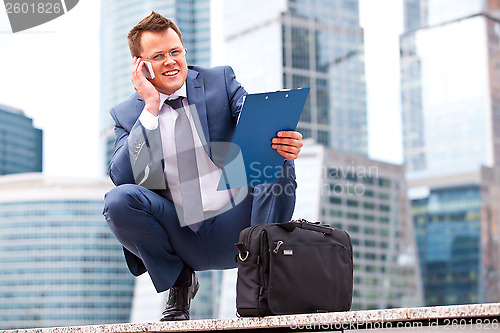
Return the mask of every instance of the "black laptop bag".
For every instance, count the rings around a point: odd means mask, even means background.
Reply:
[[[351,240],[347,232],[330,226],[301,220],[282,223],[261,224],[241,230],[239,243],[235,244],[238,249],[237,259],[238,268],[236,306],[239,316],[259,316],[325,312],[347,311],[351,308],[353,284],[353,265]]]

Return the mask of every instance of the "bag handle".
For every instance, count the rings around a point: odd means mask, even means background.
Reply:
[[[295,228],[299,228],[318,232],[325,234],[331,235],[333,232],[333,228],[329,226],[322,225],[318,224],[321,222],[310,222],[302,218],[298,220],[293,220],[289,222],[282,223],[278,223],[277,225],[282,228],[290,232],[294,232]]]

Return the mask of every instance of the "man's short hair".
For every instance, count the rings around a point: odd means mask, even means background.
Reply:
[[[142,33],[146,31],[153,32],[162,32],[170,28],[174,30],[178,35],[183,44],[182,35],[179,29],[175,23],[171,20],[153,11],[153,12],[138,23],[138,24],[131,29],[127,37],[130,50],[132,57],[139,57],[142,50],[141,45],[141,39]]]

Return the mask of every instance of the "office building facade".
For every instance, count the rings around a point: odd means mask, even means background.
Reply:
[[[358,0],[324,0],[320,1],[306,0],[259,0],[250,2],[242,0],[224,0],[224,30],[226,45],[226,62],[234,68],[237,78],[248,91],[253,93],[303,87],[311,88],[309,96],[301,116],[298,129],[306,138],[312,137],[319,143],[336,150],[358,154],[367,155],[367,124],[366,93],[364,72],[363,30],[359,25],[359,7]]]
[[[500,99],[498,93],[500,86],[500,27],[500,2],[495,0],[446,1],[440,0],[405,0],[405,31],[400,39],[401,49],[401,69],[403,128],[405,162],[409,180],[475,171],[482,165],[490,167],[499,163],[500,143]]]
[[[354,286],[352,310],[390,308],[397,307],[418,306],[422,304],[422,294],[413,228],[411,221],[403,166],[396,165],[375,161],[359,155],[349,154],[329,149],[317,144],[308,144],[303,147],[301,155],[296,161],[297,180],[301,184],[297,189],[297,203],[293,218],[306,218],[313,221],[320,221],[345,230],[350,234],[353,243],[354,259]]]
[[[417,238],[426,305],[461,304],[500,300],[498,281],[498,258],[500,254],[498,244],[498,229],[500,218],[497,213],[500,201],[492,200],[497,192],[494,175],[499,164],[500,143],[500,99],[498,95],[500,84],[500,0],[447,1],[441,0],[405,0],[405,31],[400,37],[404,152],[408,183]]]
[[[210,66],[210,44],[211,39],[210,18],[210,0],[181,1],[177,0],[151,0],[147,1],[135,0],[110,0],[101,2],[101,70],[100,135],[103,149],[104,163],[103,169],[107,170],[107,166],[114,151],[114,143],[113,122],[109,114],[110,108],[125,100],[135,92],[130,80],[132,61],[126,38],[130,29],[154,10],[164,16],[173,20],[179,27],[182,33],[184,45],[188,50],[186,54],[188,64],[194,64],[202,66]]]
[[[422,180],[410,189],[412,200],[412,214],[416,232],[425,299],[427,305],[468,304],[473,303],[496,302],[500,301],[500,233],[499,229],[500,207],[500,168],[482,167],[478,172],[447,176]]]
[[[12,107],[0,104],[0,175],[31,172],[41,172],[43,160],[42,155],[42,147],[43,133],[41,129],[34,128],[32,119],[25,116],[23,111]]]
[[[482,283],[480,278],[481,262],[481,226],[480,222],[481,208],[481,187],[477,184],[463,184],[453,187],[431,189],[429,195],[421,199],[413,199],[412,204],[412,209],[416,232],[423,279],[425,287],[425,298],[428,305],[462,304],[477,303],[482,301],[480,294]]]
[[[67,326],[128,322],[130,315],[134,280],[126,265],[121,246],[111,233],[102,214],[104,194],[113,186],[109,180],[69,179],[51,178],[38,173],[28,173],[20,175],[9,175],[0,177],[0,329]]]

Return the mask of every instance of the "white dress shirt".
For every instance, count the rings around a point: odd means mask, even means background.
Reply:
[[[233,196],[236,192],[227,190],[217,191],[218,184],[222,174],[222,170],[217,167],[205,151],[200,136],[205,135],[202,133],[198,133],[193,118],[192,112],[187,100],[186,83],[177,91],[170,95],[160,93],[160,108],[158,118],[144,108],[139,118],[142,125],[149,130],[155,130],[159,125],[160,129],[164,161],[164,175],[167,182],[169,191],[166,191],[165,197],[182,207],[179,176],[178,172],[174,129],[176,120],[178,113],[171,107],[163,102],[168,99],[175,99],[179,97],[184,97],[183,104],[192,129],[198,167],[200,174],[200,186],[203,208],[203,212],[218,211],[228,204],[231,198],[230,191]]]

